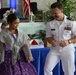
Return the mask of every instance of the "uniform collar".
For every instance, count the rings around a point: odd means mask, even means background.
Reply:
[[[64,20],[62,21],[66,22],[67,17],[68,16],[64,15]]]
[[[64,15],[64,19],[61,24],[59,22],[61,21],[59,21],[55,19],[54,18],[55,22],[55,24],[56,22],[58,26],[59,24],[59,26],[66,22],[67,20],[66,21],[67,17],[68,16]]]

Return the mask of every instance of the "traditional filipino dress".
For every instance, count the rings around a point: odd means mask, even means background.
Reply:
[[[26,39],[27,41],[27,36],[21,29],[17,29],[18,31],[18,35],[14,34],[10,34],[12,33],[7,29],[6,29],[2,31],[1,30],[0,37],[0,41],[3,43],[0,47],[0,64],[1,62],[0,71],[0,75],[38,75],[35,68],[31,63],[26,60],[26,58],[32,53],[28,51],[24,46]]]

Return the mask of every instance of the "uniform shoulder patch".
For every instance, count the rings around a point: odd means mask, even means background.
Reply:
[[[67,19],[72,21],[72,19],[68,17],[67,18]]]
[[[53,18],[52,16],[50,19],[51,21],[55,19]]]

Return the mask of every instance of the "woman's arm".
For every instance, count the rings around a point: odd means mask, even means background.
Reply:
[[[0,63],[4,62],[4,57],[5,53],[3,45],[3,44],[0,40]]]
[[[27,60],[32,61],[35,59],[33,58],[32,53],[31,54],[30,45],[29,44],[28,41],[25,41],[25,45],[24,46],[26,49],[24,49],[24,52],[27,53],[25,54],[26,55]],[[27,54],[27,55],[26,54]]]
[[[1,47],[2,43],[0,40],[0,45]]]

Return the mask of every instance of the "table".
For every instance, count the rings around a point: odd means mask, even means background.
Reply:
[[[34,48],[36,49],[31,49],[34,59],[35,59],[32,63],[36,68],[36,69],[38,73],[38,75],[44,75],[44,66],[47,54],[49,52],[50,48],[48,47],[44,47],[46,48],[36,48],[38,49]],[[53,71],[53,74],[56,75],[60,75],[60,72],[59,67],[60,69],[60,64],[58,62],[58,64]]]
[[[28,34],[34,34],[38,32],[40,30],[45,30],[45,23],[43,22],[20,22],[19,27],[20,28],[25,32]]]
[[[43,68],[44,70],[44,66],[47,54],[49,52],[50,48],[48,47],[46,47],[44,48],[31,49],[34,59],[35,59],[32,63],[36,68],[36,69],[38,73],[38,75],[44,75],[43,71],[44,72]],[[59,62],[56,67],[55,67],[53,71],[53,75],[64,75],[62,69],[61,63]],[[75,66],[76,64],[76,56],[75,58]],[[76,51],[75,52],[75,57],[76,55]],[[76,75],[76,70],[75,73],[74,75]],[[76,49],[76,47],[74,48]]]
[[[38,75],[44,75],[44,66],[46,58],[47,55],[50,49],[49,47],[45,47],[43,48],[39,48],[31,49],[32,54],[35,60],[32,62],[31,62],[35,67],[38,73]],[[62,70],[62,66],[61,66],[60,62],[59,62],[56,67],[55,67],[53,71],[53,75],[64,75]],[[76,56],[75,58],[75,66],[76,64]],[[75,57],[76,55],[76,50],[75,52]],[[75,73],[74,75],[76,75],[76,70]],[[75,49],[76,49],[76,48],[75,47]],[[1,65],[0,64],[0,66],[1,66]]]
[[[45,23],[43,22],[20,22],[19,27],[20,28],[26,33],[29,34],[34,34],[38,32],[40,30],[45,30]],[[1,22],[0,25],[1,27]]]

